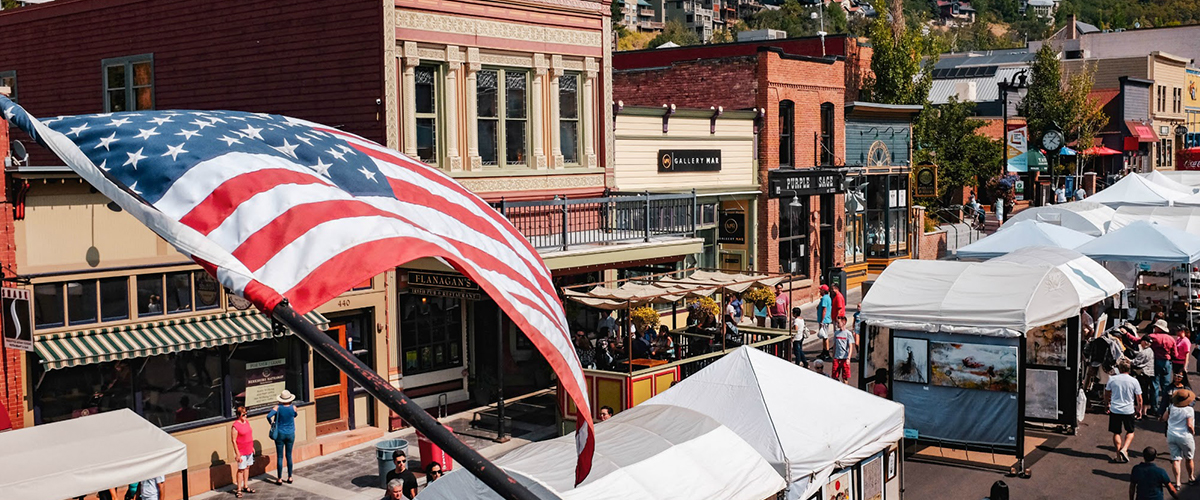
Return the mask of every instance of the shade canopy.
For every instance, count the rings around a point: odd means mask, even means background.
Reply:
[[[979,263],[948,261],[911,260],[894,262],[885,269],[862,301],[862,319],[868,323],[900,329],[1012,337],[1023,335],[1029,329],[1078,315],[1080,308],[1093,304],[1124,289],[1122,283],[1102,266],[1072,250],[1046,247],[1029,247],[1012,252],[1006,256]]]
[[[1195,187],[1200,187],[1200,171],[1194,170],[1175,170],[1173,171],[1159,171],[1159,173],[1168,178],[1188,186]],[[1200,156],[1200,148],[1193,148],[1183,151],[1186,153],[1194,151]]]
[[[1184,198],[1187,194],[1156,184],[1139,175],[1126,175],[1121,180],[1089,197],[1088,201],[1101,203],[1114,208],[1130,205],[1147,206],[1169,206],[1176,200]]]
[[[1190,195],[1196,193],[1197,189],[1173,179],[1165,175],[1157,169],[1147,173],[1138,174],[1147,180],[1157,185],[1164,187]]]
[[[1182,263],[1191,263],[1200,260],[1200,237],[1165,225],[1139,220],[1122,227],[1077,248],[1076,250],[1098,261]]]
[[[1045,246],[1065,248],[1074,248],[1096,238],[1095,237],[1058,225],[1027,219],[1003,227],[995,233],[957,250],[957,257],[962,258],[974,258],[983,259],[1001,256],[1022,248],[1034,246]]]
[[[1100,144],[1099,146],[1094,146],[1083,150],[1082,154],[1086,156],[1102,156],[1119,155],[1121,152]]]
[[[1103,235],[1107,230],[1107,225],[1115,213],[1114,209],[1102,204],[1088,200],[1025,209],[1013,215],[1002,227],[1006,228],[1025,220],[1032,220],[1054,224],[1093,236]]]
[[[885,449],[903,438],[904,406],[870,394],[752,348],[743,346],[642,404],[685,407],[703,413],[728,427],[744,439],[788,480],[790,487],[788,498],[806,499],[820,487],[835,469],[850,466]],[[829,404],[834,404],[838,410],[831,412]]]
[[[1196,235],[1200,235],[1200,206],[1182,206],[1178,204],[1171,207],[1122,207],[1117,210],[1109,224],[1109,230],[1116,230],[1138,221],[1149,221]]]
[[[2,499],[55,500],[71,498],[184,470],[187,466],[186,445],[126,408],[79,418],[0,433],[0,495]]]
[[[596,425],[596,445],[592,473],[578,487],[574,487],[575,444],[573,435],[523,446],[493,461],[540,498],[571,500],[662,500],[725,499],[760,500],[771,497],[785,488],[784,479],[765,459],[731,429],[696,411],[676,406],[643,404],[621,412],[609,420]],[[428,485],[416,498],[422,500],[501,499],[498,495],[466,470],[459,469]]]
[[[652,303],[671,303],[688,297],[709,296],[723,288],[733,292],[740,293],[754,286],[772,286],[785,280],[786,275],[757,275],[698,270],[685,278],[678,279],[667,276],[649,279],[645,281],[629,281],[617,287],[597,286],[586,292],[582,292],[569,288],[564,289],[564,293],[567,298],[598,309],[612,310]]]

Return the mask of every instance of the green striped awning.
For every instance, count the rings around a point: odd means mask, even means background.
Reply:
[[[269,319],[258,311],[248,310],[205,316],[194,316],[155,322],[55,333],[35,337],[35,347],[46,369],[50,370],[87,364],[144,357],[265,339],[272,336],[272,327]],[[325,328],[330,322],[318,312],[312,312],[304,317],[320,328]]]

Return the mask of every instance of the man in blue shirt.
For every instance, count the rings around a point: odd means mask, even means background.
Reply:
[[[1152,463],[1156,459],[1157,451],[1154,447],[1147,447],[1143,450],[1144,462],[1135,466],[1130,474],[1131,481],[1129,491],[1129,500],[1164,500],[1162,489],[1166,486],[1173,499],[1178,499],[1177,489],[1170,479],[1166,471]]]
[[[823,350],[819,358],[825,360],[830,360],[830,339],[833,333],[832,324],[832,302],[827,285],[820,285],[820,291],[821,297],[818,304],[817,313],[819,327],[818,336],[823,341]]]

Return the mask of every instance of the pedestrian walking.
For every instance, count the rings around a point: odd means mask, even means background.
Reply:
[[[1067,202],[1067,194],[1065,184],[1065,182],[1059,184],[1058,188],[1054,191],[1055,197],[1055,204],[1061,204]]]
[[[393,479],[388,481],[384,496],[382,500],[403,500],[406,498],[403,493],[404,485],[403,481],[398,479]]]
[[[1152,407],[1156,418],[1165,410],[1165,392],[1171,381],[1173,370],[1172,362],[1176,340],[1169,333],[1169,328],[1165,319],[1157,319],[1153,325],[1153,331],[1149,335],[1155,359],[1154,366],[1155,379],[1152,387],[1153,391],[1148,400],[1148,404]]]
[[[441,464],[435,461],[429,464],[426,468],[425,472],[426,480],[426,486],[440,478],[443,474]]]
[[[280,485],[285,482],[289,484],[293,483],[293,448],[295,441],[295,419],[297,412],[292,404],[296,397],[291,392],[285,389],[277,397],[277,405],[267,414],[267,419],[272,427],[272,438],[275,444],[277,453],[277,475],[275,484]],[[286,459],[287,469],[287,479],[283,480],[283,467]]]
[[[1176,330],[1174,351],[1174,355],[1172,361],[1172,367],[1173,373],[1182,375],[1182,381],[1185,387],[1190,388],[1190,382],[1187,372],[1187,368],[1191,354],[1192,344],[1190,340],[1190,331],[1186,326],[1180,325]]]
[[[834,319],[846,317],[846,301],[844,296],[838,287],[831,287],[830,293],[833,317]]]
[[[820,285],[820,292],[821,296],[819,300],[817,309],[818,327],[818,337],[822,340],[823,348],[819,359],[826,360],[830,359],[830,339],[832,332],[832,321],[833,317],[832,304],[832,300],[829,294],[829,289],[828,285]]]
[[[236,460],[237,468],[235,479],[235,496],[241,498],[244,493],[256,493],[253,489],[248,487],[249,468],[254,462],[253,432],[248,420],[248,409],[244,406],[238,406],[236,410],[237,418],[231,426],[231,439],[237,456]],[[143,500],[147,500],[143,493]]]
[[[856,344],[854,334],[845,329],[846,321],[845,315],[837,318],[837,329],[833,336],[832,342],[833,346],[833,378],[849,384],[851,375],[850,364],[853,348]]]
[[[797,364],[807,368],[808,364],[804,350],[803,343],[807,336],[807,330],[805,322],[802,316],[802,311],[800,307],[796,307],[791,309],[792,317],[792,323],[791,327],[793,336],[793,353],[794,357],[793,361]]]
[[[770,309],[771,328],[783,329],[788,327],[788,314],[790,310],[790,296],[784,292],[783,284],[775,284],[775,294],[776,298],[774,303]]]
[[[138,500],[159,500],[165,497],[165,476],[158,476],[153,478],[147,479],[140,482],[137,487]]]
[[[1152,342],[1148,336],[1144,336],[1138,340],[1135,349],[1136,353],[1131,363],[1131,373],[1138,381],[1144,395],[1154,394],[1152,388],[1154,381],[1154,354],[1150,346]],[[1143,404],[1139,406],[1139,413],[1142,415],[1152,413],[1146,400],[1148,398],[1143,398]]]
[[[415,497],[417,493],[417,481],[414,473],[408,469],[407,458],[406,453],[400,450],[393,451],[393,459],[395,466],[394,470],[388,472],[385,478],[389,487],[390,492],[393,481],[400,481],[401,489],[401,493],[404,498],[411,499]]]
[[[1192,405],[1195,400],[1195,393],[1185,388],[1177,391],[1171,396],[1171,405],[1161,419],[1167,423],[1166,436],[1169,450],[1171,457],[1176,487],[1181,487],[1184,482],[1181,472],[1181,467],[1186,474],[1186,483],[1190,485],[1195,484],[1193,455],[1195,450],[1195,413]]]
[[[1135,466],[1132,471],[1130,477],[1129,500],[1163,500],[1162,489],[1166,487],[1174,499],[1178,499],[1178,491],[1176,487],[1170,480],[1165,470],[1152,463],[1157,458],[1157,450],[1153,447],[1146,447],[1143,451],[1144,462]]]
[[[1127,453],[1135,434],[1134,421],[1140,415],[1138,410],[1142,403],[1142,390],[1136,379],[1129,375],[1131,368],[1131,364],[1128,359],[1121,359],[1117,364],[1119,373],[1109,379],[1105,389],[1105,401],[1109,418],[1109,430],[1113,435],[1113,441],[1117,454],[1111,463],[1125,463],[1129,461]],[[1126,433],[1122,439],[1122,429]]]

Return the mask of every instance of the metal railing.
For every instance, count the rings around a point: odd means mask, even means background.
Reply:
[[[695,232],[696,196],[694,192],[686,194],[613,193],[605,197],[573,199],[562,196],[549,200],[521,201],[500,201],[491,205],[506,217],[537,249],[557,249],[566,250],[575,245],[611,243],[639,240],[649,242],[651,238],[663,236],[692,236]]]
[[[586,371],[625,375],[629,377],[636,377],[674,367],[679,367],[681,381],[724,356],[735,351],[740,345],[726,343],[723,350],[720,340],[710,340],[711,336],[687,333],[680,331],[671,334],[676,343],[676,350],[684,357],[669,363],[649,368],[635,370],[631,372],[590,369]],[[744,344],[785,360],[790,360],[793,336],[786,330],[763,328],[743,325],[738,328]]]

